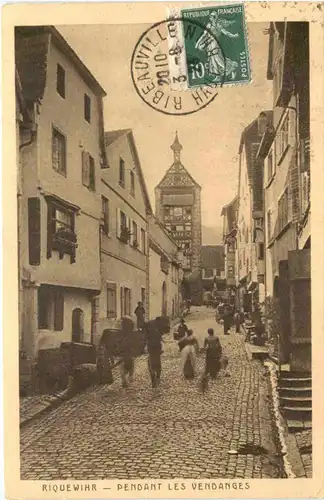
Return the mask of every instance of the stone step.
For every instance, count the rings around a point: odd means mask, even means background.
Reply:
[[[303,387],[304,386],[298,387],[287,386],[283,386],[278,388],[280,393],[281,395],[281,393],[285,394],[287,392],[291,393],[291,397],[292,396],[299,394],[302,396],[310,396],[312,392],[312,388],[307,386]]]
[[[282,387],[310,387],[310,389],[312,385],[312,381],[311,377],[285,377],[279,379],[279,388]]]
[[[282,406],[291,407],[305,407],[311,409],[312,407],[312,398],[307,396],[288,396],[284,395],[283,397],[281,394],[280,398],[280,402]]]
[[[288,432],[295,432],[307,429],[311,429],[312,427],[312,421],[310,420],[304,420],[306,421],[289,419],[287,421]]]
[[[279,373],[280,378],[311,378],[311,373],[309,372],[301,372],[286,370],[280,371],[280,375]]]
[[[282,411],[286,420],[311,420],[312,418],[312,409],[308,407],[296,406],[290,406],[284,405],[286,406],[282,406]]]

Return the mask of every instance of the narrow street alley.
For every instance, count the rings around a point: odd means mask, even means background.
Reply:
[[[221,325],[216,325],[214,309],[194,308],[185,321],[193,329],[201,347],[208,327],[213,327],[220,338],[224,354],[229,357],[228,377],[221,371],[216,381],[210,382],[206,393],[200,392],[198,383],[204,367],[204,354],[199,355],[197,361],[197,373],[195,381],[186,381],[181,373],[178,349],[171,332],[165,339],[162,369],[162,380],[159,389],[151,389],[145,355],[135,361],[135,376],[133,386],[122,390],[117,369],[113,385],[92,388],[64,403],[59,407],[29,423],[21,431],[21,478],[35,480],[71,479],[75,480],[173,478],[282,478],[280,458],[277,454],[276,431],[271,413],[271,405],[266,370],[259,361],[249,361],[245,350],[244,336],[233,333],[223,336]]]

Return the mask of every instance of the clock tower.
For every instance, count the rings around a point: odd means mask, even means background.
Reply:
[[[182,249],[185,257],[183,264],[183,269],[185,277],[195,276],[200,276],[201,268],[201,188],[192,177],[181,162],[181,152],[183,148],[176,132],[174,141],[171,147],[173,154],[173,163],[167,171],[162,179],[155,189],[156,211],[156,215],[170,233],[173,238]]]

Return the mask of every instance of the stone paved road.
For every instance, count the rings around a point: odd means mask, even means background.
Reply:
[[[242,336],[233,333],[229,336],[222,336],[221,327],[216,325],[213,310],[205,308],[195,308],[187,319],[187,324],[194,329],[201,344],[207,328],[212,325],[220,336],[224,352],[229,358],[229,378],[221,373],[216,381],[211,382],[207,392],[203,394],[199,391],[198,380],[204,365],[203,355],[199,356],[197,362],[197,380],[185,381],[180,372],[180,360],[176,344],[170,340],[165,342],[163,360],[163,378],[159,389],[150,388],[146,358],[137,359],[135,381],[129,389],[122,389],[118,377],[112,386],[92,388],[64,403],[50,413],[27,425],[21,431],[21,479],[38,479],[42,480],[67,479],[81,480],[155,478],[274,478],[281,477],[281,461],[276,455],[276,434],[272,419],[269,402],[268,383],[263,366],[257,361],[250,362],[246,355]],[[249,446],[236,456],[227,452],[245,445]]]

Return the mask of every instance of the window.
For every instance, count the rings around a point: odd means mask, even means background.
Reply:
[[[91,101],[90,97],[86,94],[84,94],[84,117],[87,122],[90,123],[91,119]]]
[[[219,277],[221,276],[221,271],[217,270],[216,271],[216,276]]]
[[[95,163],[93,157],[88,153],[84,151],[82,151],[82,182],[84,186],[88,187],[88,189],[94,191],[95,189]]]
[[[119,166],[119,184],[123,187],[125,187],[125,163],[123,159],[121,158],[120,157]]]
[[[117,305],[116,288],[116,284],[114,283],[107,283],[107,318],[116,318],[117,316]]]
[[[130,316],[131,314],[131,291],[129,288],[125,287],[121,287],[121,296],[120,294],[121,302],[121,316]]]
[[[51,302],[50,289],[45,286],[40,286],[38,290],[38,328],[41,329],[46,329],[46,330],[50,329],[50,312]]]
[[[55,171],[63,175],[66,175],[66,140],[65,136],[58,131],[58,130],[53,127],[52,134],[52,166]]]
[[[143,229],[141,229],[141,250],[145,255],[146,253],[146,239],[145,230]]]
[[[271,211],[269,210],[267,214],[267,231],[268,245],[270,241],[272,236],[272,222]]]
[[[57,93],[63,98],[65,98],[65,71],[61,65],[59,64],[57,64],[57,78],[56,85]]]
[[[38,329],[44,329],[49,330],[53,329],[56,331],[62,331],[64,326],[64,295],[61,290],[48,287],[43,285],[38,290]]]
[[[134,248],[137,248],[138,246],[138,232],[137,223],[134,221],[132,221],[132,244]]]
[[[208,268],[206,269],[205,270],[205,278],[212,278],[213,276],[213,269]]]
[[[272,177],[274,172],[273,169],[273,155],[272,151],[270,151],[268,156],[267,163],[267,175],[268,181],[269,183]]]
[[[259,243],[258,246],[258,258],[259,260],[263,260],[264,258],[264,243]]]
[[[171,226],[171,231],[176,231],[177,230],[176,226],[172,225]]]
[[[279,163],[287,148],[289,144],[289,114],[287,114],[284,120],[278,135],[277,136],[277,142],[278,148],[275,150],[278,151],[278,156],[277,163]]]
[[[131,187],[130,191],[132,196],[135,196],[135,175],[133,171],[130,171]]]
[[[54,295],[54,330],[57,331],[62,331],[64,326],[64,296],[62,292],[58,290],[55,290]]]
[[[118,227],[118,233],[117,235],[120,240],[124,243],[128,243],[130,236],[130,232],[128,226],[128,220],[126,215],[123,211],[119,210],[118,213],[119,220]]]
[[[102,197],[102,225],[103,233],[107,235],[109,234],[109,200],[103,196]]]
[[[284,193],[280,199],[279,198],[278,207],[278,231],[280,232],[288,223],[288,189],[286,189]]]
[[[59,233],[62,231],[72,231],[73,229],[73,214],[67,211],[62,208],[59,208],[55,207],[54,212],[54,221],[55,233]]]
[[[62,205],[57,201],[52,201],[53,197],[48,197],[47,201],[48,205],[47,243],[47,258],[51,258],[52,254],[52,250],[58,251],[60,259],[62,259],[65,253],[71,256],[71,263],[75,262],[76,249],[77,245],[77,237],[75,233],[75,212],[73,208],[69,209]]]

